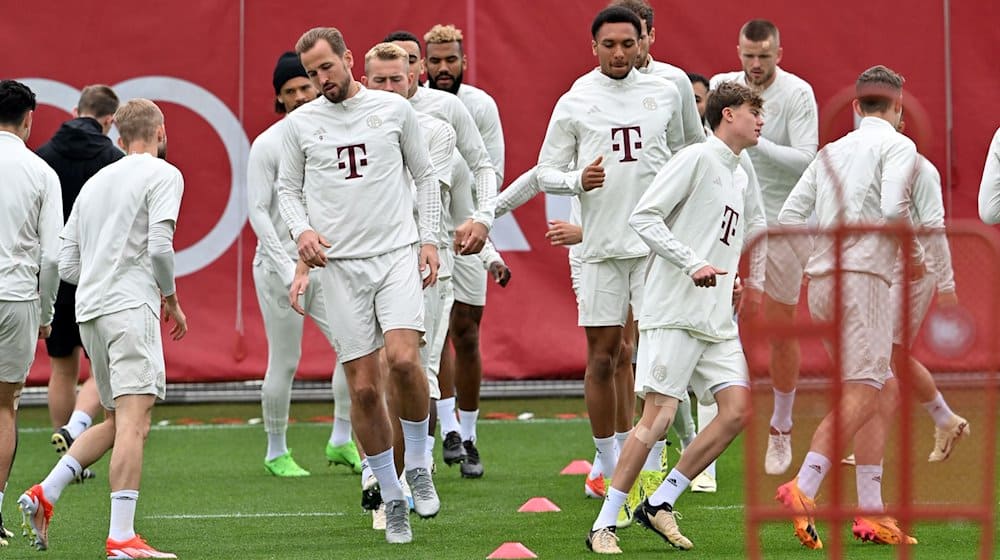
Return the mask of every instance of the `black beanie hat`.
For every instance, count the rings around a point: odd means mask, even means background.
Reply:
[[[275,67],[273,77],[273,83],[275,94],[280,93],[281,87],[289,80],[293,78],[300,77],[309,78],[298,56],[295,52],[290,51],[282,54],[279,58]]]

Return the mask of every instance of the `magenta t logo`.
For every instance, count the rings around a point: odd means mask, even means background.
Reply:
[[[723,234],[719,241],[721,241],[728,246],[730,237],[736,234],[736,229],[739,217],[739,213],[727,205],[725,208],[723,215],[723,220],[721,226],[723,230]]]
[[[349,167],[350,172],[346,179],[362,178],[362,174],[358,173],[358,168],[367,165],[366,152],[366,148],[365,144],[358,144],[354,145],[343,146],[337,148],[337,156],[340,157],[345,150],[348,156],[348,162],[340,161],[338,165],[339,169],[345,169]]]
[[[641,137],[641,130],[639,126],[633,126],[631,127],[620,127],[611,129],[611,133],[613,142],[612,147],[612,151],[623,151],[623,158],[618,162],[633,162],[638,160],[633,155],[633,149],[638,150],[642,148]],[[617,133],[621,133],[622,140],[619,142],[616,138]],[[632,132],[634,132],[636,140],[632,142]]]

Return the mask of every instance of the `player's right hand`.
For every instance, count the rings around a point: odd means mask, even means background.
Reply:
[[[173,318],[174,324],[169,333],[172,339],[176,341],[181,339],[185,336],[187,329],[186,317],[179,304],[176,294],[164,298],[163,308],[164,314],[163,320],[166,324]]]
[[[605,178],[605,172],[601,164],[603,159],[603,155],[597,157],[592,163],[585,167],[581,176],[581,184],[584,191],[589,191],[603,186]]]
[[[710,265],[705,265],[697,270],[692,276],[695,285],[699,287],[714,287],[717,285],[716,276],[729,274],[725,271],[714,267]]]
[[[311,267],[325,267],[327,260],[324,248],[329,248],[331,245],[326,239],[313,230],[305,230],[299,237],[297,243],[299,255],[305,263]]]
[[[289,298],[291,306],[295,311],[301,315],[305,316],[305,311],[299,302],[299,298],[304,295],[309,284],[309,276],[308,269],[302,266],[298,266],[289,290]],[[299,264],[303,263],[300,259]]]
[[[51,324],[48,325],[40,326],[38,330],[38,339],[47,339],[51,335],[52,329]]]
[[[511,278],[511,271],[504,263],[497,261],[490,264],[489,271],[495,282],[505,289]]]
[[[938,292],[937,297],[937,305],[944,307],[949,307],[957,305],[958,303],[957,293],[953,291],[951,292]]]
[[[582,242],[582,227],[577,225],[559,220],[549,220],[549,228],[545,235],[552,246],[565,246],[577,244]]]

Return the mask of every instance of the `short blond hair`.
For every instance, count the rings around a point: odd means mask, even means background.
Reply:
[[[375,45],[365,54],[365,67],[367,72],[369,62],[376,59],[384,61],[402,60],[408,63],[409,55],[403,48],[393,43],[384,42]]]
[[[452,24],[445,25],[437,24],[432,27],[424,36],[425,43],[434,44],[455,42],[460,43],[463,41],[463,35],[461,31]]]
[[[155,141],[157,128],[164,124],[163,113],[157,105],[148,99],[140,98],[135,98],[120,106],[114,114],[114,119],[117,125],[121,139],[126,145],[136,141]]]

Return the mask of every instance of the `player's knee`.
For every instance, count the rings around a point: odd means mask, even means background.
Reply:
[[[365,382],[357,382],[351,388],[351,406],[364,410],[370,410],[376,407],[381,396],[373,383]]]
[[[467,322],[452,329],[451,334],[452,343],[455,349],[456,353],[465,353],[478,351],[479,345],[479,337],[478,326],[473,322]]]
[[[594,353],[589,357],[585,376],[601,382],[608,382],[612,380],[617,363],[616,356],[612,353],[606,351],[601,353]]]

